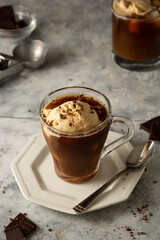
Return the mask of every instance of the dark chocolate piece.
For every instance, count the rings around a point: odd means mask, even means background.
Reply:
[[[29,219],[21,213],[20,212],[6,228],[5,227],[5,232],[10,231],[10,230],[15,228],[18,227],[19,227],[19,228],[22,232],[24,235],[25,236],[26,236],[36,228],[36,224],[34,223]]]
[[[0,9],[0,28],[3,29],[13,29],[17,28],[14,26],[16,26],[16,22],[12,6],[11,5],[7,5],[5,6],[1,6]]]
[[[17,23],[17,28],[22,28],[27,26],[28,24],[22,19],[23,20],[19,20]]]
[[[148,120],[148,121],[141,124],[140,123],[140,128],[144,129],[146,131],[150,134],[149,139],[153,140],[160,141],[160,116],[156,116],[158,117],[153,118],[150,120]]]
[[[27,26],[28,24],[22,19],[21,19],[17,21],[16,20],[15,13],[14,15],[13,7],[10,5],[4,5],[6,6],[1,6],[0,9],[0,29],[10,29],[10,30],[22,28]]]
[[[23,234],[19,228],[20,227],[17,227],[13,228],[5,232],[6,236],[6,240],[26,240],[26,239]]]

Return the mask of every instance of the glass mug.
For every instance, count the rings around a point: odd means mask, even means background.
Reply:
[[[69,182],[80,182],[85,181],[93,177],[97,172],[99,168],[100,160],[104,155],[112,151],[116,148],[120,146],[128,141],[132,138],[134,132],[133,127],[131,121],[125,118],[113,116],[111,110],[111,105],[109,99],[103,94],[93,89],[85,87],[76,86],[70,87],[62,88],[52,92],[45,97],[42,102],[40,106],[40,119],[42,130],[50,151],[53,158],[55,171],[58,176],[62,179]],[[87,97],[96,99],[100,104],[104,106],[107,111],[107,115],[105,118],[105,120],[98,125],[87,131],[79,132],[65,132],[52,127],[45,122],[42,115],[42,109],[54,100],[60,99],[65,97],[67,99],[68,96],[78,96],[83,95]],[[104,146],[110,127],[112,123],[120,123],[124,124],[127,128],[126,133],[118,139],[106,146]]]
[[[122,16],[116,12],[113,6],[114,0],[111,7],[112,13],[112,46],[114,54],[114,59],[117,64],[124,68],[131,70],[142,70],[156,68],[160,66],[160,8],[154,9],[149,13],[143,16],[143,18]]]

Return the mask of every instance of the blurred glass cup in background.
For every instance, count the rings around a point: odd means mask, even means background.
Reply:
[[[152,68],[160,66],[160,0],[123,0],[114,0],[112,3],[112,42],[115,62],[122,67],[126,68],[131,70]]]

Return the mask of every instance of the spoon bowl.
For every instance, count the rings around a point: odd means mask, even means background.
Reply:
[[[27,40],[29,41],[24,41],[15,47],[13,51],[13,56],[17,61],[22,62],[22,63],[25,68],[34,69],[38,68],[39,67],[45,62],[47,54],[47,49],[44,43],[45,42],[43,42],[39,40]]]
[[[131,151],[127,157],[126,162],[127,167],[130,168],[138,168],[145,167],[150,161],[152,157],[155,150],[155,145],[153,141],[152,140],[148,140],[139,144]]]

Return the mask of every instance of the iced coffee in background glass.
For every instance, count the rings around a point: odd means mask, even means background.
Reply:
[[[120,66],[131,69],[136,67],[140,69],[143,68],[152,68],[160,66],[160,0],[114,0],[112,4],[112,39],[113,51],[115,55],[115,60]]]

